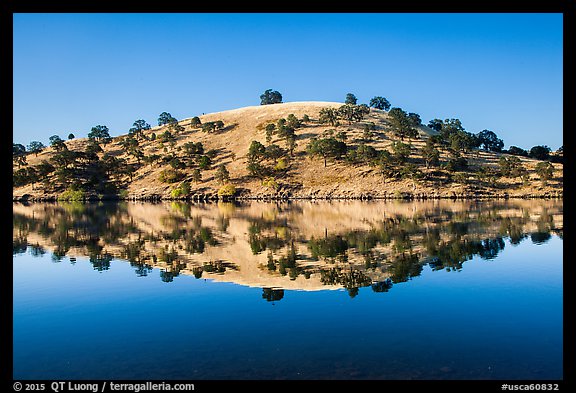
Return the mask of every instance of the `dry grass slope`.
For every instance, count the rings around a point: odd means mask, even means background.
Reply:
[[[534,169],[539,161],[521,157],[523,165],[530,171],[530,181],[525,185],[519,179],[501,178],[495,187],[490,187],[474,179],[470,171],[460,177],[468,177],[467,181],[453,182],[398,180],[384,177],[377,167],[365,165],[352,165],[343,161],[329,160],[326,168],[321,158],[312,158],[306,154],[306,146],[312,138],[318,136],[335,127],[317,122],[321,108],[339,108],[343,103],[329,102],[294,102],[273,105],[253,106],[199,116],[202,123],[220,120],[224,122],[224,129],[215,132],[207,133],[190,125],[192,117],[178,121],[185,130],[176,136],[176,143],[173,148],[161,147],[159,141],[146,140],[139,142],[145,156],[167,154],[164,149],[179,155],[185,154],[181,146],[188,142],[201,142],[206,151],[214,149],[217,153],[211,169],[202,172],[202,182],[191,182],[192,189],[191,194],[216,194],[221,185],[215,178],[217,165],[225,164],[230,174],[230,182],[246,197],[266,197],[282,195],[294,198],[346,198],[366,196],[377,197],[396,197],[410,195],[417,197],[492,197],[497,196],[526,197],[563,196],[563,165],[554,163],[554,177],[546,185],[542,185]],[[296,130],[296,146],[290,168],[285,176],[276,179],[280,189],[275,190],[248,174],[246,152],[254,139],[267,146],[265,126],[292,113],[299,119],[308,114],[311,120]],[[372,108],[370,112],[360,123],[348,124],[344,122],[335,129],[347,133],[346,144],[353,146],[362,142],[364,125],[372,121],[376,126],[373,140],[367,143],[377,149],[390,149],[390,144],[399,139],[388,129],[387,112]],[[157,162],[152,165],[144,165],[138,169],[127,188],[128,198],[147,198],[153,196],[170,199],[172,190],[180,183],[167,184],[159,180],[160,172],[170,166]],[[424,168],[419,150],[423,147],[428,136],[436,132],[427,127],[421,125],[418,138],[406,141],[412,144],[412,153],[409,160],[419,165],[424,173],[433,171]],[[500,154],[478,151],[466,156],[471,172],[482,165],[497,168]],[[25,195],[34,198],[56,198],[61,191],[46,192],[38,183],[13,189],[13,197],[17,199]],[[120,145],[124,134],[103,147],[105,152],[125,159],[129,162],[136,162],[134,158],[125,154]],[[32,154],[28,156],[28,165],[37,165],[43,160],[48,160],[53,152],[53,148],[47,148],[36,157]],[[65,142],[70,150],[84,150],[88,138],[79,138]],[[145,132],[146,136],[163,134],[166,126],[153,128]],[[285,147],[284,141],[275,136],[271,142]],[[446,151],[441,151],[440,161],[445,163],[448,159]],[[185,169],[189,179],[193,169]]]

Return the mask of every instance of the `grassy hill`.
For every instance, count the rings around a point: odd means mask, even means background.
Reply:
[[[97,197],[118,195],[124,198],[172,198],[184,182],[189,183],[188,197],[215,196],[224,183],[234,185],[237,197],[254,198],[280,197],[299,198],[425,197],[561,197],[563,193],[563,165],[554,162],[553,177],[544,185],[534,169],[540,161],[525,157],[519,157],[528,174],[524,179],[499,176],[488,179],[480,174],[487,168],[498,171],[500,157],[509,155],[476,149],[462,153],[468,164],[466,168],[457,170],[446,166],[450,159],[449,148],[439,145],[439,166],[426,167],[422,152],[428,138],[437,132],[425,126],[417,126],[418,137],[402,140],[411,146],[407,161],[396,166],[397,170],[412,164],[412,175],[392,175],[377,164],[351,162],[344,156],[339,159],[328,157],[325,167],[322,157],[313,156],[305,150],[312,139],[346,134],[339,136],[350,152],[362,145],[374,147],[378,151],[392,151],[392,144],[401,140],[392,130],[388,113],[374,108],[360,121],[342,121],[336,126],[318,122],[322,108],[340,108],[343,103],[327,102],[293,102],[280,104],[253,106],[199,116],[201,123],[222,121],[224,126],[214,131],[204,132],[201,125],[193,126],[191,117],[177,122],[184,130],[172,133],[175,138],[172,143],[161,141],[161,135],[168,129],[167,125],[152,128],[144,132],[138,143],[143,155],[140,160],[127,153],[123,144],[128,135],[114,137],[110,143],[100,145],[104,151],[97,153],[100,160],[106,155],[131,166],[133,173],[113,176],[116,192],[106,192],[86,190],[85,195]],[[286,153],[282,159],[269,159],[263,163],[277,170],[261,178],[251,175],[247,167],[249,159],[248,152],[252,142],[257,141],[266,146],[274,144],[287,149],[286,141],[277,134],[267,141],[266,125],[285,119],[291,114],[300,120],[309,117],[295,129],[296,145],[292,155]],[[73,180],[53,172],[40,179],[13,188],[13,199],[55,199],[72,186]],[[193,180],[193,171],[198,168],[197,161],[192,160],[184,147],[191,142],[201,143],[205,153],[212,157],[210,168],[201,170],[201,180]],[[22,168],[34,168],[43,161],[52,162],[56,151],[49,146],[37,155],[27,154],[27,165]],[[68,150],[74,152],[84,152],[89,144],[89,138],[78,138],[64,142]],[[229,173],[229,181],[217,181],[218,167],[223,164]],[[180,175],[176,182],[166,182],[161,175],[175,172]],[[169,163],[175,159],[181,163],[179,167]],[[159,158],[155,162],[146,162],[155,155]]]

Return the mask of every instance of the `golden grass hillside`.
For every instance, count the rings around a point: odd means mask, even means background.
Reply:
[[[215,154],[210,169],[203,170],[201,181],[192,181],[192,168],[181,169],[184,176],[179,182],[167,183],[160,180],[162,171],[171,167],[160,160],[150,164],[141,164],[131,177],[123,179],[122,197],[139,199],[152,197],[168,199],[174,196],[173,190],[186,180],[190,183],[190,196],[216,195],[223,184],[216,179],[217,168],[224,163],[229,173],[229,183],[235,187],[239,197],[339,198],[378,197],[543,197],[561,197],[563,193],[563,164],[554,163],[554,174],[547,184],[543,184],[534,170],[539,161],[529,158],[519,157],[529,174],[527,182],[517,178],[500,178],[490,185],[478,179],[474,174],[480,167],[498,168],[498,161],[502,154],[478,150],[463,155],[468,161],[468,169],[459,175],[442,169],[442,164],[448,161],[447,149],[440,149],[440,167],[427,169],[422,158],[421,150],[429,136],[436,132],[425,126],[418,127],[419,137],[403,141],[412,145],[408,162],[415,164],[424,176],[419,179],[397,179],[384,176],[378,166],[352,164],[342,160],[328,160],[325,168],[323,158],[311,157],[305,150],[311,138],[323,136],[332,129],[337,133],[342,131],[346,133],[345,143],[351,148],[363,143],[379,150],[390,149],[392,143],[400,140],[390,129],[387,112],[372,108],[362,121],[349,124],[345,120],[337,127],[319,123],[319,113],[324,108],[338,108],[344,104],[333,102],[293,102],[280,104],[253,106],[199,116],[202,123],[221,120],[225,125],[222,129],[212,132],[203,132],[200,127],[191,127],[191,117],[177,122],[184,130],[175,135],[175,143],[171,146],[150,138],[153,133],[158,137],[168,126],[155,127],[144,132],[145,138],[139,141],[144,157],[156,154],[161,156],[170,155],[182,158],[186,155],[182,146],[188,142],[201,142],[205,151],[212,150]],[[265,126],[291,114],[301,119],[306,115],[311,119],[295,130],[296,146],[284,172],[273,179],[260,179],[249,175],[247,153],[252,140],[267,146]],[[65,189],[55,186],[51,178],[44,181],[13,188],[13,198],[56,199]],[[125,160],[132,165],[138,161],[125,152],[121,144],[127,135],[112,138],[112,142],[102,146],[103,152]],[[55,149],[48,147],[37,155],[27,154],[28,168],[51,159]],[[69,150],[84,151],[88,143],[88,138],[79,138],[65,142]],[[364,131],[365,124],[375,124],[372,138],[366,142]],[[275,135],[270,142],[286,148],[285,141]]]

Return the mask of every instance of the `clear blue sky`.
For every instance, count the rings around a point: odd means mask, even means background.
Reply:
[[[166,110],[178,119],[219,111],[260,104],[260,93],[269,88],[280,91],[284,101],[343,101],[349,91],[357,96],[359,103],[368,103],[373,96],[384,96],[395,106],[420,114],[424,124],[434,118],[459,118],[467,131],[476,133],[484,129],[493,130],[505,143],[505,148],[514,145],[527,149],[536,145],[548,145],[553,151],[563,144],[563,14],[392,14],[111,14],[14,14],[13,141],[26,145],[34,139],[47,144],[50,136],[56,134],[65,139],[70,132],[85,138],[93,125],[106,125],[113,136],[126,133],[136,119],[143,119],[154,126],[160,113]]]

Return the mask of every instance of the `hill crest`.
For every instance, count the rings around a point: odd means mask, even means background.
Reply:
[[[201,181],[193,181],[192,173],[196,164],[175,170],[182,172],[183,177],[172,183],[160,181],[162,171],[171,170],[171,163],[167,160],[144,164],[128,154],[122,146],[127,135],[115,136],[111,143],[102,146],[105,153],[138,167],[128,180],[124,175],[121,197],[137,199],[156,198],[168,199],[174,197],[174,191],[186,180],[190,186],[189,196],[216,195],[223,183],[231,183],[237,190],[237,196],[248,197],[334,198],[379,197],[427,197],[542,196],[562,196],[562,164],[553,164],[556,173],[546,186],[539,185],[534,169],[538,161],[524,157],[520,158],[530,173],[530,181],[524,185],[516,179],[502,178],[498,187],[490,187],[474,179],[475,171],[483,166],[497,168],[501,154],[478,150],[466,155],[469,169],[461,171],[460,182],[409,178],[395,178],[384,176],[378,166],[348,162],[343,159],[329,159],[325,168],[321,158],[309,156],[306,149],[312,139],[339,135],[351,151],[362,145],[370,146],[379,151],[392,151],[392,145],[401,141],[392,131],[388,111],[371,108],[361,121],[341,121],[337,126],[319,122],[320,111],[325,108],[337,109],[345,104],[333,102],[303,101],[245,107],[207,114],[198,115],[202,124],[219,121],[225,123],[221,129],[211,132],[203,132],[201,126],[195,127],[191,124],[192,116],[177,121],[183,130],[175,133],[173,142],[159,142],[160,135],[169,129],[167,125],[153,127],[143,132],[144,137],[138,142],[144,159],[154,155],[176,158],[181,161],[189,160],[185,148],[186,143],[201,143],[205,151],[214,154],[210,169],[202,170]],[[256,141],[265,146],[274,144],[286,150],[286,140],[277,134],[267,139],[266,126],[282,118],[286,119],[291,113],[300,120],[306,117],[310,119],[294,130],[296,146],[291,156],[286,156],[287,168],[260,179],[250,175],[247,166],[249,162],[248,151],[252,142]],[[421,153],[427,139],[438,132],[419,124],[417,138],[406,139],[401,142],[411,145],[407,163],[412,163],[425,175],[435,173],[450,179],[455,174],[440,168],[425,168]],[[63,188],[43,188],[40,181],[13,189],[13,199],[36,198],[55,199],[63,192]],[[47,148],[36,156],[28,154],[28,166],[34,166],[45,160],[49,161],[54,153],[54,148]],[[87,148],[88,138],[79,138],[65,142],[70,150],[79,152]],[[229,181],[218,181],[217,170],[223,164],[229,173]],[[447,148],[440,148],[440,165],[449,161]],[[271,167],[276,163],[268,162]]]

